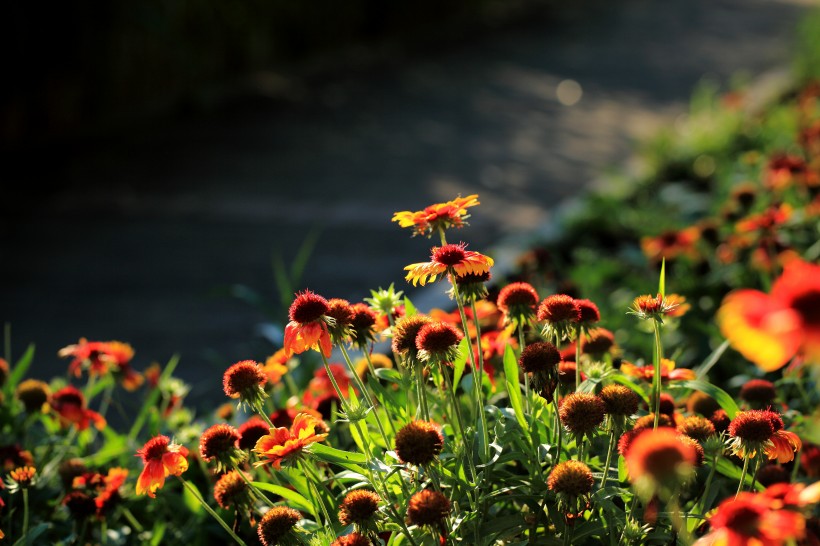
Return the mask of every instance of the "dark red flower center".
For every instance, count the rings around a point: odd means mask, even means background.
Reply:
[[[440,354],[447,351],[461,341],[462,335],[455,326],[442,322],[438,322],[424,325],[419,332],[416,339],[416,345],[419,350],[424,350],[432,354]]]
[[[448,266],[454,266],[462,262],[466,257],[466,245],[462,243],[457,245],[453,244],[445,245],[439,248],[434,248],[432,256],[432,261],[438,263]]]
[[[298,295],[291,305],[289,311],[289,320],[302,324],[306,324],[317,320],[329,311],[328,301],[323,297],[308,290]]]
[[[737,506],[726,515],[726,526],[733,531],[748,537],[757,536],[761,515],[760,510],[746,504],[742,504]]]
[[[797,311],[805,325],[812,327],[820,327],[820,292],[816,291],[809,291],[796,297],[792,302],[791,307]]]

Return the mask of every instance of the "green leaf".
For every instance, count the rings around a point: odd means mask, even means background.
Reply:
[[[410,299],[406,296],[404,297],[405,317],[409,317],[417,314],[417,309],[412,303]]]
[[[142,429],[145,421],[151,411],[156,409],[157,403],[161,393],[159,388],[154,388],[147,397],[142,407],[129,432],[128,436],[129,442],[133,442]],[[168,362],[163,370],[159,380],[159,384],[169,379],[179,362],[179,355],[173,355]]]
[[[468,352],[472,349],[468,338],[464,336],[459,345],[459,355],[453,362],[454,373],[453,386],[454,393],[459,386],[465,367],[468,356]]]
[[[528,431],[528,425],[527,420],[524,414],[520,383],[519,382],[519,370],[514,351],[511,345],[507,345],[503,359],[503,363],[505,375],[505,380],[511,405],[514,411],[516,419],[523,430]]]
[[[331,463],[344,464],[363,464],[367,462],[367,458],[364,454],[344,451],[321,444],[316,443],[311,446],[311,452],[320,460]]]
[[[729,418],[734,418],[739,409],[733,398],[727,393],[718,387],[703,380],[698,379],[696,380],[689,380],[671,384],[669,388],[678,389],[688,389],[700,391],[712,397],[726,412]]]
[[[310,501],[294,490],[278,485],[255,481],[251,484],[260,490],[268,492],[279,496],[293,504],[298,506],[302,509],[307,511],[316,516],[316,509]]]
[[[161,521],[156,521],[154,527],[152,531],[151,538],[149,545],[152,546],[160,546],[166,530],[167,524]]]
[[[50,527],[50,523],[41,523],[30,529],[27,534],[16,541],[13,546],[21,546],[31,544],[39,544],[36,540],[42,534]]]
[[[665,258],[662,259],[662,264],[659,277],[659,286],[658,291],[662,298],[665,297]]]
[[[375,370],[375,374],[378,379],[387,381],[393,383],[397,384],[401,384],[402,380],[402,376],[400,371],[395,369],[389,368],[378,368]]]
[[[14,389],[22,379],[32,363],[35,350],[35,344],[30,344],[21,358],[18,360],[10,374],[7,383],[7,389],[11,389],[8,391],[12,393]]]
[[[725,340],[717,349],[716,348],[702,364],[694,369],[695,372],[698,379],[700,379],[707,374],[710,370],[718,361],[728,348],[730,344],[728,340]]]
[[[182,495],[185,506],[193,513],[199,515],[205,510],[197,497],[191,490],[186,487],[183,487]]]

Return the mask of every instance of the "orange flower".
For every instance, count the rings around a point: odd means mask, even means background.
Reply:
[[[98,413],[86,408],[86,402],[82,393],[73,386],[67,386],[53,394],[50,403],[51,406],[59,416],[62,426],[66,426],[75,425],[79,431],[87,429],[92,422],[99,431],[106,427],[106,421],[104,417]]]
[[[651,260],[660,262],[663,259],[671,260],[679,256],[696,257],[697,253],[695,246],[700,236],[700,230],[696,227],[691,227],[678,231],[667,231],[656,237],[644,237],[641,241],[641,247],[645,256]]]
[[[86,338],[81,338],[78,343],[63,348],[57,353],[61,357],[74,357],[69,366],[69,373],[80,378],[83,368],[88,368],[90,375],[102,375],[112,371],[118,373],[123,384],[128,390],[134,390],[142,384],[143,380],[141,375],[133,370],[129,364],[134,354],[133,348],[129,344],[116,341],[103,342],[97,341],[88,342]]]
[[[323,441],[327,437],[327,433],[317,433],[317,427],[321,427],[321,421],[312,415],[305,413],[301,413],[296,416],[290,429],[283,427],[270,429],[270,434],[262,436],[257,442],[254,451],[262,459],[253,465],[260,466],[271,463],[277,470],[281,468],[281,463],[296,457],[302,453],[302,449],[312,443]]]
[[[314,349],[322,353],[325,357],[330,358],[332,347],[328,323],[333,321],[326,316],[330,308],[327,300],[321,296],[307,290],[297,295],[289,310],[289,317],[290,321],[285,328],[284,344],[285,356],[288,358],[294,354],[299,354],[308,350]]]
[[[745,233],[761,231],[774,231],[779,226],[785,223],[790,219],[792,212],[792,207],[787,204],[782,204],[778,206],[772,206],[762,213],[750,215],[736,223],[735,228],[738,233]]]
[[[820,362],[820,271],[820,267],[797,259],[786,264],[783,274],[774,283],[770,294],[748,289],[735,291],[726,296],[717,314],[717,320],[722,333],[742,355],[766,371],[778,370],[799,353],[812,362]]]
[[[451,201],[431,205],[422,210],[413,212],[409,211],[396,212],[392,218],[392,222],[398,222],[401,228],[413,227],[413,235],[431,236],[434,232],[452,227],[459,228],[465,226],[464,220],[468,218],[467,208],[479,205],[478,195],[474,194],[466,197],[458,197]]]
[[[659,293],[655,296],[647,295],[642,295],[635,298],[628,314],[632,314],[643,320],[647,320],[651,319],[660,320],[665,316],[680,316],[675,314],[677,308],[682,302],[680,296],[674,295],[664,296]]]
[[[302,402],[311,409],[321,411],[323,415],[330,416],[330,404],[334,401],[339,404],[338,396],[326,369],[323,367],[315,371],[314,376],[309,383],[302,397]],[[347,396],[351,383],[346,371],[347,369],[344,365],[337,363],[330,363],[329,367],[338,386],[343,396]]]
[[[129,473],[127,469],[117,467],[109,469],[107,476],[97,472],[88,472],[74,478],[71,486],[73,490],[84,490],[89,494],[94,496],[94,503],[96,507],[96,513],[98,517],[102,517],[106,511],[112,507],[119,499],[119,489],[124,483]]]
[[[146,442],[142,449],[137,451],[137,455],[143,459],[145,466],[137,481],[136,490],[136,495],[148,494],[150,498],[155,498],[155,491],[163,487],[166,476],[179,476],[188,469],[187,455],[189,451],[183,446],[171,443],[167,436],[159,435]]]
[[[268,357],[265,363],[262,367],[262,371],[267,377],[268,383],[272,385],[278,384],[283,376],[288,372],[288,368],[287,364],[288,358],[285,349],[279,349],[272,356]]]
[[[458,244],[451,244],[433,248],[430,262],[410,264],[404,268],[408,272],[405,278],[408,282],[412,282],[414,286],[419,284],[423,286],[428,282],[434,282],[438,276],[446,272],[458,276],[469,274],[480,274],[488,272],[494,263],[493,259],[477,252],[467,251],[465,242]]]
[[[693,370],[685,368],[680,368],[676,369],[674,360],[663,358],[660,363],[661,375],[661,381],[673,380],[674,381],[692,380],[696,379],[696,375]],[[621,363],[620,369],[624,374],[651,382],[654,376],[654,369],[652,365],[639,367],[627,361]]]
[[[733,498],[727,499],[718,506],[716,513],[709,518],[713,531],[696,542],[694,546],[779,546],[803,537],[805,532],[805,519],[800,513],[788,510],[776,510],[772,501],[763,495],[744,492]]]

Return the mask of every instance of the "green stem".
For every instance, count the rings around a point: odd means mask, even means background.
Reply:
[[[662,349],[660,331],[660,322],[656,319],[653,320],[654,332],[654,339],[653,372],[653,382],[654,420],[653,429],[658,429],[660,410],[661,380],[661,371]]]
[[[692,544],[692,539],[686,526],[685,521],[682,516],[682,512],[678,502],[678,494],[676,493],[667,504],[667,509],[669,512],[673,527],[680,537],[682,543],[687,546]]]
[[[430,420],[429,410],[424,381],[424,374],[423,367],[420,363],[415,366],[416,383],[417,393],[418,391],[419,405],[423,420],[428,421]]]
[[[450,378],[442,363],[439,363],[447,392],[447,396],[453,408],[458,426],[458,434],[462,439],[466,460],[471,471],[471,475],[474,486],[476,483],[477,472],[472,457],[471,450],[467,450],[465,428],[459,402],[456,398]]]
[[[24,487],[22,490],[23,498],[23,507],[24,511],[23,520],[23,535],[26,539],[25,543],[29,544],[28,530],[29,528],[29,510],[28,493],[28,489]]]
[[[245,543],[232,529],[210,506],[203,498],[195,487],[180,477],[178,476],[179,480],[183,485],[195,498],[203,507],[223,528],[233,539],[239,546],[247,546]]]
[[[384,441],[386,449],[390,449],[390,442],[387,436],[380,419],[376,413],[377,409],[372,397],[370,395],[355,368],[346,349],[343,344],[338,344],[343,356],[343,357],[352,375],[357,386],[361,391],[367,405],[372,408],[373,416],[379,430],[381,436]]]
[[[334,374],[333,374],[326,356],[320,351],[324,367],[338,397],[339,397],[343,413],[344,411],[346,418],[350,413],[350,407],[335,378]]]
[[[604,488],[607,482],[610,468],[611,458],[614,450],[615,444],[615,439],[616,435],[610,423],[609,432],[610,436],[607,453],[606,460],[603,470],[601,483],[599,488]]]
[[[562,452],[563,434],[563,426],[560,420],[560,416],[559,411],[555,411],[556,420],[556,424],[558,432],[557,445],[557,458],[554,465],[560,464]]]
[[[531,412],[529,390],[529,379],[525,373],[524,381],[525,385],[525,413],[531,417]],[[518,333],[519,347],[519,360],[525,347],[525,337],[523,329],[523,325],[519,324],[517,326]]]
[[[581,368],[581,357],[582,329],[581,324],[576,325],[576,340],[575,357],[576,361],[575,372],[575,392],[579,392],[581,381],[580,366]]]
[[[378,377],[376,375],[376,371],[371,359],[370,352],[366,348],[362,348],[362,352],[368,366],[368,369],[374,381],[378,381]],[[397,433],[392,419],[387,419],[387,422],[393,436]],[[385,407],[384,401],[375,394],[380,403],[382,407]]]
[[[329,528],[335,541],[337,536],[331,519],[323,498],[322,497],[319,491],[319,486],[321,481],[317,475],[309,469],[309,467],[304,460],[300,460],[300,465],[305,476],[311,495],[315,498],[315,502],[318,503],[323,515],[325,519],[325,527]]]
[[[736,494],[736,499],[742,490],[745,478],[747,473],[750,457],[746,456],[744,459],[744,464],[743,466],[738,488]]]

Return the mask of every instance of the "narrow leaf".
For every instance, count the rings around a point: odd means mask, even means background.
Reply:
[[[516,419],[523,430],[528,431],[528,424],[524,413],[519,380],[519,370],[514,351],[511,345],[507,345],[503,359],[506,385],[511,405],[514,411]]]

